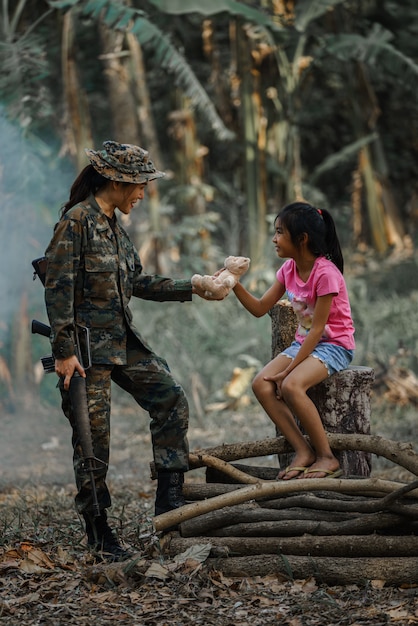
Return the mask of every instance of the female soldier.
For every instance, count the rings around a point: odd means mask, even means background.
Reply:
[[[146,151],[138,146],[106,141],[101,151],[86,150],[90,163],[81,172],[72,185],[69,200],[62,208],[61,219],[56,225],[52,239],[46,251],[47,265],[45,288],[46,307],[51,327],[51,342],[62,399],[62,408],[73,429],[74,469],[77,488],[76,507],[85,520],[88,544],[96,551],[101,551],[114,561],[129,557],[108,526],[106,510],[112,504],[106,480],[109,453],[111,380],[131,394],[139,405],[149,412],[154,461],[158,474],[155,513],[159,514],[183,505],[182,485],[188,465],[188,405],[183,389],[173,378],[165,360],[154,354],[133,323],[129,303],[131,296],[158,301],[183,301],[192,299],[192,293],[198,293],[191,285],[190,280],[174,280],[160,276],[144,274],[138,254],[127,234],[117,220],[115,210],[127,215],[143,197],[147,183],[164,175],[155,168]],[[82,454],[69,393],[70,382],[75,372],[85,378],[94,454],[101,462],[95,472],[95,483],[101,516],[93,515],[91,483],[83,470]],[[74,336],[77,324],[90,330],[92,366],[84,370],[75,353]]]

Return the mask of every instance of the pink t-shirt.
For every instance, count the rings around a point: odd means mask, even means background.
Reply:
[[[287,260],[277,272],[277,280],[284,285],[289,299],[298,319],[299,325],[294,338],[302,344],[312,324],[314,308],[318,296],[324,296],[330,294],[336,294],[332,301],[329,317],[320,341],[335,344],[351,350],[355,348],[354,333],[354,328],[349,300],[345,281],[342,274],[333,262],[323,257],[317,257],[307,282],[303,282],[298,274],[295,261],[291,259]]]

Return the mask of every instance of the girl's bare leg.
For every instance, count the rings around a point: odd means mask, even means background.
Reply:
[[[264,367],[255,378],[252,385],[254,393],[264,410],[286,439],[295,451],[291,466],[296,467],[308,467],[315,462],[315,453],[306,440],[296,423],[293,414],[289,407],[283,399],[277,397],[277,389],[274,382],[263,380],[265,376],[271,376],[283,370],[289,365],[289,361],[288,357],[279,355]],[[301,470],[288,471],[279,473],[279,478],[288,479],[295,478],[301,474]]]
[[[310,473],[305,477],[314,478],[321,478],[327,475],[323,470],[334,471],[339,468],[339,462],[332,452],[321,418],[315,405],[306,393],[309,388],[325,379],[327,375],[326,366],[311,355],[298,366],[284,379],[281,390],[283,398],[291,413],[297,416],[306,432],[315,451],[316,459],[311,460]],[[317,468],[317,473],[313,471]]]

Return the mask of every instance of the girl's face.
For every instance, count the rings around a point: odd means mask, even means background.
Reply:
[[[284,228],[277,219],[274,225],[275,229],[274,235],[272,240],[275,246],[276,251],[277,255],[281,258],[293,258],[296,251],[296,247],[293,243],[290,236],[289,232]]]
[[[131,211],[134,207],[136,203],[144,198],[146,185],[148,183],[143,183],[139,184],[135,184],[125,185],[119,184],[117,190],[117,200],[116,205],[121,212],[126,215],[129,215]]]

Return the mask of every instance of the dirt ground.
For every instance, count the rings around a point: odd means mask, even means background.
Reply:
[[[34,407],[29,405],[25,410],[1,416],[0,461],[0,488],[8,485],[21,486],[28,484],[67,484],[73,481],[72,464],[71,430],[57,403],[56,407]],[[147,483],[150,475],[150,463],[152,459],[151,443],[148,425],[148,415],[127,398],[125,404],[116,406],[112,411],[111,438],[111,457],[109,471],[109,478],[114,481],[122,480],[128,483],[136,480]],[[189,432],[190,450],[214,446],[224,443],[261,439],[274,436],[274,430],[269,420],[255,407],[249,416],[239,411],[209,413],[207,421],[191,418]],[[263,459],[264,463],[275,463],[274,459]]]
[[[137,559],[124,565],[97,564],[85,548],[82,526],[73,506],[74,493],[69,428],[58,407],[35,409],[29,407],[23,412],[1,416],[0,461],[0,527],[3,531],[0,546],[0,623],[9,624],[63,626],[69,624],[100,626],[113,623],[154,626],[197,624],[205,626],[238,626],[274,624],[292,626],[418,624],[418,589],[413,585],[400,588],[386,587],[383,581],[370,581],[344,587],[329,587],[312,578],[297,580],[279,575],[231,578],[205,566],[204,560],[197,555],[182,561],[165,557],[161,552],[158,538],[151,525],[155,484],[150,478],[151,450],[147,415],[130,404],[115,411],[112,417],[112,448],[109,481],[113,497],[112,523],[125,543],[135,549]],[[190,447],[194,449],[227,443],[262,439],[273,436],[272,427],[257,408],[208,415],[207,420],[191,420]],[[276,465],[276,458],[263,458],[263,464]],[[187,480],[194,480],[192,471]]]

